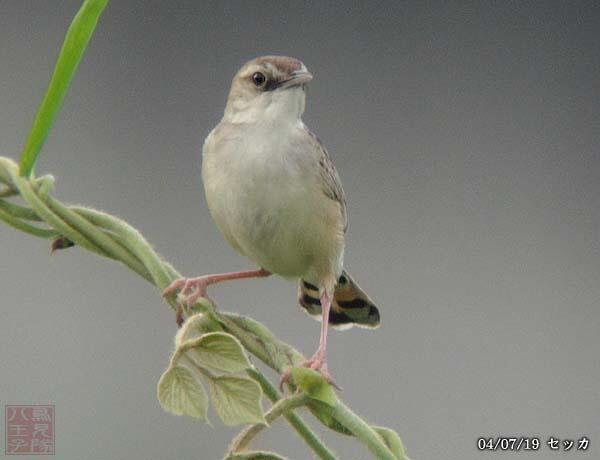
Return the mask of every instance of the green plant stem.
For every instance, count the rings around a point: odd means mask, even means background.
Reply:
[[[265,414],[265,420],[270,425],[279,417],[299,407],[306,405],[310,399],[305,393],[297,393],[277,401]],[[265,428],[268,426],[263,423],[256,423],[245,428],[233,441],[228,452],[228,455],[245,450],[253,439]]]
[[[298,434],[316,454],[320,459],[327,460],[337,460],[337,457],[324,444],[299,415],[291,411],[283,414],[286,419]],[[246,372],[261,385],[264,393],[270,401],[274,403],[281,399],[277,390],[265,376],[256,369],[252,368]]]
[[[96,227],[58,201],[46,196],[45,202],[37,196],[29,183],[15,174],[14,179],[19,190],[25,199],[35,211],[60,233],[77,244],[101,255],[121,262],[146,279],[150,278],[143,264],[129,253],[119,244]]]
[[[127,248],[140,259],[150,274],[154,284],[162,291],[166,288],[171,281],[177,277],[172,274],[145,238],[133,227],[124,221],[106,213],[88,208],[73,205],[72,209],[79,214],[85,217],[92,223],[113,231],[121,236]]]
[[[150,276],[141,261],[115,240],[103,232],[94,225],[77,213],[51,197],[47,197],[46,202],[51,210],[64,221],[68,221],[75,229],[88,238],[91,243],[98,247],[108,256],[116,260],[120,261],[145,278]]]
[[[82,247],[103,256],[108,256],[106,253],[96,246],[87,238],[70,225],[66,223],[46,206],[43,201],[39,198],[28,180],[17,175],[16,171],[10,171],[14,183],[21,195],[34,211],[53,228],[73,242]]]
[[[29,208],[18,205],[4,200],[0,200],[0,208],[14,217],[27,220],[41,222],[42,220],[34,211]]]
[[[329,414],[353,433],[355,437],[365,444],[370,451],[379,459],[386,460],[398,460],[383,441],[381,437],[374,431],[372,427],[363,420],[340,401],[334,406],[331,406],[314,400],[310,403],[321,410]]]
[[[4,221],[8,224],[17,229],[29,234],[39,237],[46,238],[50,238],[58,236],[57,231],[45,229],[33,226],[15,217],[6,211],[3,206],[4,202],[3,204],[0,200],[0,219]]]

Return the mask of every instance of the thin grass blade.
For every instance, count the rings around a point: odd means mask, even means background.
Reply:
[[[99,18],[107,4],[109,0],[85,0],[72,22],[67,32],[48,88],[40,105],[24,147],[21,157],[20,166],[20,176],[30,177],[40,151],[47,137],[80,61],[97,24]]]

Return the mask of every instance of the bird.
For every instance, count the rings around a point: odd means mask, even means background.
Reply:
[[[164,296],[179,292],[179,300],[189,307],[206,294],[207,286],[229,280],[266,277],[275,274],[288,279],[298,279],[298,303],[312,316],[321,321],[319,344],[314,354],[302,365],[321,373],[328,383],[335,385],[327,364],[327,336],[329,326],[342,329],[357,326],[376,329],[380,323],[379,309],[344,268],[345,235],[348,227],[347,204],[339,175],[323,143],[307,128],[302,119],[305,107],[307,85],[314,78],[300,59],[284,56],[262,56],[249,61],[242,66],[233,78],[222,119],[206,138],[202,151],[202,177],[207,205],[213,219],[225,240],[240,254],[256,264],[258,269],[178,279],[165,289]],[[287,369],[281,377],[280,386],[291,378]]]

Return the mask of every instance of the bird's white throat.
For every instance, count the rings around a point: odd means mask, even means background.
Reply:
[[[224,115],[224,121],[235,124],[242,123],[254,123],[262,121],[267,123],[288,122],[293,122],[299,120],[304,112],[306,95],[304,87],[300,86],[265,92],[249,100],[243,97],[239,97],[229,101],[226,107]]]

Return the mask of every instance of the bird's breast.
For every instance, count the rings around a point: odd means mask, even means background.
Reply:
[[[218,127],[210,136],[205,144],[203,159],[203,177],[207,202],[212,215],[224,237],[234,248],[266,269],[284,276],[294,277],[303,276],[320,257],[328,257],[322,247],[333,228],[328,228],[328,209],[324,202],[325,198],[318,187],[317,176],[310,158],[303,155],[301,141],[296,139],[293,131],[284,129],[248,130],[225,127],[221,133]]]

